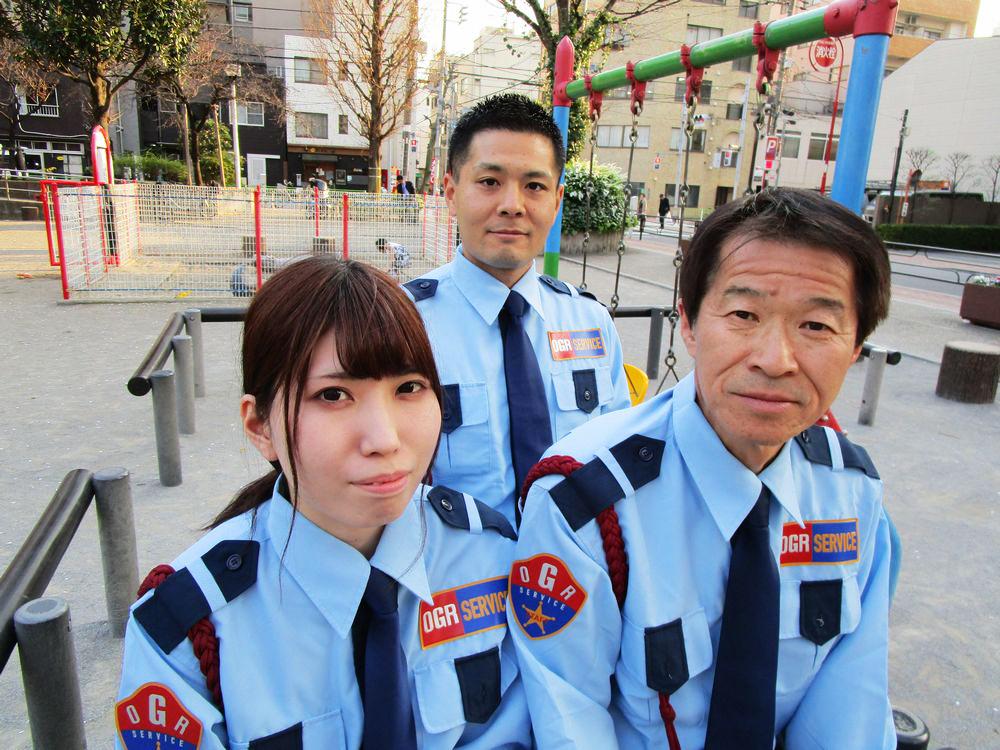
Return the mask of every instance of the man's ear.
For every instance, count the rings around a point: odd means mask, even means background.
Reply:
[[[268,462],[276,461],[278,457],[271,435],[270,427],[267,421],[260,418],[257,411],[255,397],[246,393],[242,398],[240,404],[241,419],[246,436]]]
[[[680,328],[682,339],[684,340],[687,351],[692,358],[696,358],[696,339],[692,323],[689,318],[683,300],[678,299],[678,310],[680,317]]]
[[[444,197],[448,205],[451,216],[457,216],[454,201],[457,179],[451,172],[446,172],[443,179]]]

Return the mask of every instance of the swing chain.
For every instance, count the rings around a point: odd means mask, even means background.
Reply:
[[[632,109],[632,124],[629,136],[630,145],[623,204],[621,228],[617,252],[617,260],[614,289],[610,302],[610,312],[613,319],[619,305],[619,285],[621,273],[622,260],[625,253],[625,242],[624,238],[628,222],[629,200],[632,194],[631,176],[634,158],[634,153],[638,137],[638,121],[642,108],[641,103]]]
[[[588,177],[585,189],[586,202],[585,209],[585,230],[582,242],[582,277],[579,287],[583,292],[587,290],[586,274],[587,270],[588,248],[591,236],[592,200],[594,189],[593,177],[595,153],[597,142],[597,124],[599,117],[599,107],[596,111],[592,108],[590,113],[591,121],[590,146],[590,156]]]

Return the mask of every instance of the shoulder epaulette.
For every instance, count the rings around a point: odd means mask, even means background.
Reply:
[[[594,458],[579,469],[563,479],[550,490],[550,495],[573,530],[578,530],[608,507],[625,497],[626,492],[607,465],[599,458]],[[635,491],[659,476],[665,445],[664,441],[639,434],[635,434],[612,447],[610,452],[631,486],[631,491]]]
[[[603,305],[597,297],[592,292],[576,287],[577,290],[580,296],[585,297],[599,303]]]
[[[539,281],[559,293],[572,296],[572,292],[568,284],[560,280],[548,275],[543,274],[539,276]]]
[[[199,583],[187,567],[178,570],[163,581],[153,592],[151,596],[134,610],[134,618],[165,653],[169,653],[186,638],[191,626],[214,611]],[[259,542],[251,540],[227,540],[219,543],[203,555],[201,559],[226,602],[230,602],[255,584],[257,577]]]
[[[427,496],[430,504],[440,518],[449,526],[478,533],[483,529],[491,529],[512,540],[516,540],[517,537],[512,525],[504,515],[479,500],[475,500],[462,493],[443,486],[436,486],[430,490]]]
[[[865,449],[851,442],[841,433],[826,427],[812,426],[794,438],[809,461],[838,469],[840,463],[846,468],[859,470],[871,478],[881,479],[869,455]],[[833,435],[840,452],[840,461],[835,464],[830,442]]]
[[[419,302],[435,295],[439,283],[437,279],[417,278],[402,284],[411,294],[415,302]]]

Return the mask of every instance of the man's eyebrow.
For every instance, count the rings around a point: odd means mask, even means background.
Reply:
[[[507,173],[508,170],[498,164],[487,162],[481,162],[475,165],[475,169],[491,172],[503,173]],[[552,177],[551,173],[544,170],[531,170],[522,174],[522,177],[530,179],[540,179],[544,178],[551,179]]]
[[[844,312],[847,306],[840,299],[817,296],[809,298],[806,302],[809,307],[814,308],[821,308],[828,309],[835,312]],[[723,297],[749,297],[762,299],[767,297],[766,293],[760,290],[745,286],[734,286],[727,287],[723,292]]]

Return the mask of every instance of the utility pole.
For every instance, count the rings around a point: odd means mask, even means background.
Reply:
[[[888,215],[888,223],[894,223],[893,214],[895,193],[899,169],[905,136],[907,135],[907,129],[908,109],[904,109],[898,144],[895,156],[890,189],[890,193]]]
[[[239,63],[226,65],[226,71],[231,80],[230,120],[235,172],[234,185],[238,188],[242,188],[241,163],[238,124],[238,112],[236,82],[236,77],[240,77],[241,69]],[[227,4],[230,26],[230,38],[235,40],[235,27],[234,4],[233,0],[227,0]],[[220,157],[220,173],[224,173],[224,168]]]
[[[738,198],[740,194],[739,189],[741,171],[744,159],[745,140],[747,125],[749,102],[749,94],[751,86],[750,78],[748,77],[745,87],[742,103],[741,119],[738,142],[738,147],[733,188],[733,199]],[[753,172],[754,165],[751,161],[750,168],[751,180]],[[757,133],[755,131],[755,143]]]
[[[428,142],[424,164],[422,190],[426,195],[432,177],[430,171],[437,143],[439,124],[443,115],[444,99],[446,89],[445,80],[447,13],[447,0],[443,1],[442,33],[441,40],[439,75],[437,102],[437,110],[431,125],[431,130]]]

